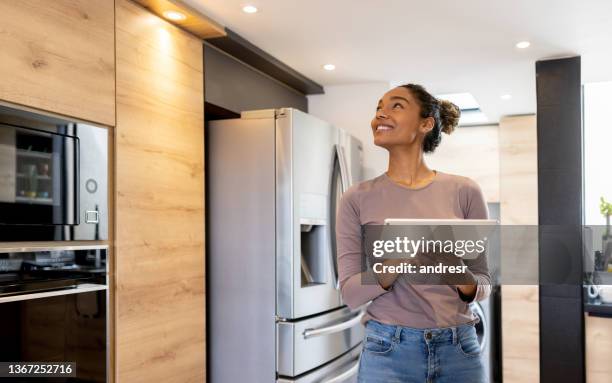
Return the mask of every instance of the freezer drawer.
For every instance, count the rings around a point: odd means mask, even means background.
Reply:
[[[347,306],[329,313],[294,322],[277,322],[277,366],[279,376],[294,377],[316,368],[342,355],[362,341],[365,332],[360,322],[365,310],[351,311]]]
[[[353,383],[357,381],[357,375],[359,367],[359,358],[361,350],[361,343],[348,352],[335,360],[317,369],[297,378],[281,378],[277,379],[277,383]]]

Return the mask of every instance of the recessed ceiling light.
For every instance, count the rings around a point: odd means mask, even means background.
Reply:
[[[167,11],[163,12],[164,17],[170,20],[175,21],[181,21],[186,19],[186,15],[180,12],[176,11]]]
[[[499,97],[503,100],[510,100],[512,97],[512,95],[508,94],[504,94]]]
[[[255,6],[251,5],[247,5],[242,8],[243,12],[251,14],[256,13],[258,10]]]
[[[518,42],[516,45],[517,48],[522,49],[528,48],[530,46],[530,42],[528,41],[520,41],[522,42]]]
[[[335,65],[333,64],[327,64],[323,65],[323,68],[328,71],[333,71],[335,69]]]

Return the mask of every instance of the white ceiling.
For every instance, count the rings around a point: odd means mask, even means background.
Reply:
[[[323,85],[386,81],[393,85],[406,82],[420,83],[436,94],[444,93],[469,92],[475,96],[489,120],[495,122],[500,116],[535,112],[535,61],[539,59],[580,54],[582,58],[582,82],[612,80],[612,0],[461,0],[414,1],[408,0],[190,0],[185,1],[298,71]],[[257,14],[246,14],[240,9],[247,4],[252,4],[260,8]],[[516,41],[529,40],[532,46],[522,51],[515,47]],[[329,73],[320,67],[326,63],[336,64],[336,70]],[[501,94],[511,94],[513,99],[505,101],[500,99]]]

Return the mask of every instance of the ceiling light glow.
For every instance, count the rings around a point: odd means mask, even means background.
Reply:
[[[243,12],[251,14],[256,13],[258,10],[255,6],[251,5],[247,5],[242,8]]]
[[[167,11],[163,12],[164,17],[170,20],[175,21],[181,21],[186,19],[186,15],[180,12],[176,11]]]
[[[518,42],[516,45],[517,48],[522,49],[528,48],[530,46],[530,42],[528,41],[520,41],[522,42]]]
[[[467,92],[461,93],[453,93],[441,94],[435,95],[436,98],[449,101],[453,103],[459,107],[462,111],[467,110],[472,110],[479,109],[480,105],[472,94]]]
[[[327,64],[323,65],[323,68],[328,71],[333,71],[335,69],[335,65],[333,64]]]

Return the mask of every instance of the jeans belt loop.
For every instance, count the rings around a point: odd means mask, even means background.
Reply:
[[[398,343],[401,338],[401,333],[402,329],[401,326],[397,325],[395,330],[394,339]]]
[[[457,343],[457,327],[452,327],[453,344],[454,345],[458,344]]]

